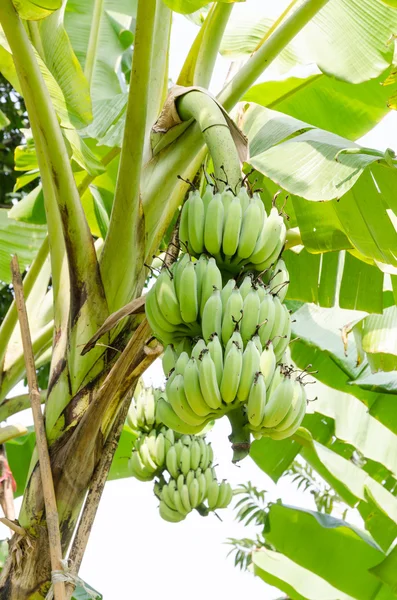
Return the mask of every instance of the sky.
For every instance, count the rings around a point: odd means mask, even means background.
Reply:
[[[280,592],[268,586],[250,573],[242,572],[234,567],[232,558],[226,556],[230,549],[225,543],[228,537],[253,537],[257,530],[253,527],[245,528],[236,522],[232,509],[219,511],[222,522],[213,515],[204,518],[193,512],[181,523],[171,524],[162,520],[158,513],[158,501],[153,495],[151,483],[143,483],[131,478],[107,483],[80,573],[85,581],[102,593],[105,600],[130,600],[140,597],[151,599],[159,596],[164,600],[177,600],[187,597],[191,600],[213,599],[217,597],[237,598],[241,597],[274,600],[280,597]],[[287,504],[315,509],[311,494],[301,494],[285,477],[276,485],[247,457],[239,467],[231,464],[231,450],[227,437],[230,433],[227,419],[219,420],[208,436],[214,447],[219,480],[225,478],[234,486],[249,481],[261,489],[267,490],[267,499],[274,501],[280,498]],[[170,61],[170,75],[175,82],[187,51],[198,28],[182,16],[174,16]],[[362,144],[383,150],[392,146],[397,152],[397,114],[392,112],[362,140]],[[217,62],[210,90],[216,93],[221,89],[230,63],[220,57]],[[248,11],[255,13],[265,0],[248,0],[247,4],[235,5],[234,18]],[[161,366],[158,362],[145,375],[145,382],[160,386],[163,381]],[[14,416],[9,422],[32,423],[30,412],[26,411]],[[265,2],[279,12],[286,1]],[[8,530],[0,525],[0,540],[8,535]],[[13,394],[22,393],[21,386],[16,387]],[[351,518],[359,525],[359,519],[352,513]],[[15,505],[18,511],[21,502],[18,498]]]

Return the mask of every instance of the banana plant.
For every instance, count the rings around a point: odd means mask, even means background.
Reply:
[[[199,12],[206,3],[199,0],[93,0],[82,5],[74,0],[47,0],[44,5],[28,0],[3,0],[0,7],[0,71],[24,97],[32,135],[15,155],[20,188],[33,181],[38,185],[10,210],[0,209],[1,228],[11,233],[4,244],[7,253],[20,253],[27,271],[24,288],[37,368],[50,362],[50,373],[45,399],[45,422],[57,503],[63,553],[66,557],[79,516],[103,455],[118,443],[119,423],[138,378],[161,352],[143,315],[145,285],[154,256],[168,244],[190,181],[203,182],[203,167],[213,173],[221,190],[225,180],[232,189],[240,186],[244,171],[261,181],[263,203],[268,206],[275,192],[280,191],[289,217],[286,260],[293,282],[288,299],[305,304],[297,313],[295,328],[306,332],[292,348],[292,358],[301,368],[308,352],[321,353],[321,332],[315,337],[316,314],[338,304],[354,313],[352,319],[383,311],[391,295],[384,292],[384,274],[395,270],[396,227],[391,217],[396,160],[393,151],[379,152],[354,141],[373,127],[394,103],[387,84],[395,83],[392,35],[397,27],[397,10],[381,0],[313,0],[293,1],[275,18],[265,14],[258,24],[240,16],[246,7],[225,1],[213,2],[207,11]],[[18,600],[45,598],[51,584],[51,565],[38,455],[33,451],[18,520],[26,535],[14,534],[0,581],[0,597]],[[7,417],[27,404],[9,401],[8,395],[25,374],[16,306],[12,304],[0,328],[0,406]],[[174,86],[169,89],[168,64],[173,12],[194,13],[201,25]],[[226,82],[216,98],[208,91],[219,51],[234,61]],[[367,359],[364,374],[349,363],[349,380],[356,384],[358,399],[371,406],[362,377],[371,377]],[[322,355],[346,373],[341,355],[333,345]],[[297,439],[318,465],[318,449],[311,437]],[[368,353],[382,352],[380,341],[372,336],[366,347]],[[392,430],[391,419],[381,410],[375,416]],[[2,280],[9,282],[7,265],[0,264]],[[21,242],[19,235],[33,235],[34,243]],[[292,65],[301,67],[300,77],[289,74]],[[253,445],[253,457],[258,450],[261,440]],[[336,377],[333,386],[347,384]],[[360,294],[353,294],[359,282]]]

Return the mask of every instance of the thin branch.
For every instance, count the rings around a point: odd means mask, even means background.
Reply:
[[[69,571],[73,577],[78,575],[81,564],[103,492],[114,456],[122,431],[127,415],[133,393],[137,382],[135,383],[127,395],[115,420],[102,452],[100,460],[94,472],[81,517],[73,542],[69,556]],[[66,593],[69,600],[74,590],[73,584],[68,584]]]
[[[62,554],[58,515],[50,461],[45,430],[44,420],[41,410],[41,401],[37,381],[35,365],[28,320],[25,302],[23,294],[22,280],[17,257],[13,256],[11,263],[12,278],[20,325],[22,341],[24,349],[27,379],[32,408],[33,418],[36,436],[36,444],[38,452],[46,515],[50,552],[51,565],[52,571],[62,570]],[[55,600],[65,600],[65,587],[63,581],[55,581],[54,586]]]
[[[145,231],[142,204],[140,196],[140,181],[145,140],[151,63],[152,59],[153,37],[156,7],[156,0],[138,0],[138,8],[132,68],[124,134],[115,194],[108,232],[101,257],[101,274],[106,286],[106,295],[110,311],[117,310],[133,297],[144,262]],[[129,257],[129,267],[126,271],[123,261],[115,262],[115,256]]]
[[[326,5],[329,0],[304,0],[304,2],[275,30],[271,36],[252,56],[234,76],[220,93],[218,97],[219,102],[223,105],[226,110],[231,110],[244,94],[255,82],[258,78],[280,53],[314,16]]]
[[[101,20],[103,9],[104,0],[94,0],[94,4],[92,18],[90,33],[85,61],[84,74],[91,88],[93,72],[95,66],[99,37]]]

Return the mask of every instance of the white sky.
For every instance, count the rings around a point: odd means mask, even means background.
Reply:
[[[80,574],[84,580],[103,594],[105,600],[127,600],[145,597],[150,600],[158,595],[164,600],[178,600],[186,597],[190,600],[214,599],[218,597],[233,599],[259,597],[264,600],[273,600],[280,597],[280,593],[249,573],[241,572],[234,567],[232,558],[225,558],[230,548],[224,544],[228,537],[247,537],[255,535],[255,528],[246,529],[234,521],[234,513],[231,509],[220,511],[223,523],[212,515],[204,519],[195,513],[179,524],[170,524],[160,519],[151,483],[142,483],[132,478],[108,483],[103,496]],[[269,490],[269,499],[281,498],[288,504],[315,508],[310,494],[301,494],[285,480],[281,480],[277,486],[247,457],[239,467],[232,465],[230,447],[227,437],[230,433],[227,419],[221,419],[209,435],[215,451],[218,478],[225,478],[234,486],[249,481],[261,489]],[[174,19],[170,61],[170,76],[175,81],[197,30],[196,26],[178,14]],[[363,144],[381,149],[392,146],[397,152],[397,115],[393,112],[363,139]],[[228,69],[228,62],[220,57],[217,63],[211,87],[216,94],[222,86]],[[145,380],[159,386],[162,382],[161,364],[156,364],[146,375]],[[265,0],[249,0],[246,4],[236,5],[234,12],[257,11]],[[31,424],[32,420],[28,410],[9,420]],[[266,4],[273,7],[278,15],[286,1],[275,2],[267,0]],[[7,537],[9,531],[0,525],[0,539]],[[19,385],[14,394],[22,393]],[[20,499],[16,503],[19,510]]]

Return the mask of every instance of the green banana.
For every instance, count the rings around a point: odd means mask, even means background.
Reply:
[[[190,452],[190,468],[194,471],[199,468],[200,461],[201,457],[201,452],[199,443],[197,440],[193,440],[191,445]]]
[[[243,351],[244,345],[242,337],[240,333],[240,331],[236,330],[229,339],[226,345],[224,353],[224,357],[225,359],[233,345],[234,344],[242,351]]]
[[[245,346],[255,333],[259,323],[260,299],[256,290],[252,289],[245,298],[243,305],[243,316],[241,321],[240,332]]]
[[[242,210],[243,215],[252,200],[249,196],[245,187],[241,187],[241,188],[238,194],[238,198],[240,202]]]
[[[185,517],[190,511],[186,509],[182,501],[180,492],[177,488],[174,493],[173,500],[178,512],[179,513]]]
[[[193,358],[197,361],[200,359],[203,354],[203,351],[207,350],[207,347],[205,342],[203,339],[199,339],[193,348],[191,354],[191,358]]]
[[[189,231],[189,249],[190,253],[194,253],[199,256],[204,250],[204,234],[205,214],[203,201],[198,191],[194,191],[191,195],[189,206],[188,231]]]
[[[184,508],[188,513],[192,511],[192,507],[190,503],[190,499],[188,485],[184,484],[180,493],[181,500]]]
[[[279,259],[275,265],[272,271],[268,285],[272,293],[276,294],[279,298],[282,303],[287,295],[289,280],[289,273],[284,261],[285,260]]]
[[[250,275],[246,275],[243,281],[239,287],[240,292],[242,296],[243,300],[245,300],[246,296],[252,291],[253,287],[253,283],[252,278]]]
[[[227,215],[230,207],[235,197],[234,196],[230,189],[226,189],[222,192],[221,197],[224,208],[225,215]]]
[[[155,461],[159,467],[163,465],[165,460],[166,444],[164,435],[161,432],[157,434],[155,446]]]
[[[233,495],[233,491],[229,483],[222,481],[219,486],[219,491],[216,508],[226,508],[230,503],[232,499]]]
[[[262,373],[258,372],[254,378],[248,398],[247,407],[247,415],[249,423],[255,427],[259,427],[262,423],[265,412],[266,404],[266,385]]]
[[[178,358],[175,367],[175,372],[176,376],[178,374],[183,375],[187,364],[190,360],[188,355],[186,352],[182,352]]]
[[[191,461],[191,455],[190,448],[186,446],[183,446],[180,461],[180,469],[183,475],[186,476],[190,469]]]
[[[226,304],[223,315],[222,326],[222,340],[224,347],[236,328],[236,324],[241,320],[243,307],[243,300],[240,292],[238,288],[234,288]]]
[[[205,191],[203,197],[202,195],[203,205],[204,203],[205,214],[207,214],[208,207],[213,198],[214,195],[213,186],[212,184],[208,184]]]
[[[170,474],[173,478],[177,478],[179,474],[179,467],[177,461],[177,456],[175,446],[171,446],[166,455],[166,467]]]
[[[177,374],[173,380],[169,388],[168,399],[172,407],[181,420],[190,426],[204,426],[205,419],[195,414],[190,407],[187,401],[184,386],[184,380],[183,375]]]
[[[211,510],[213,510],[217,507],[217,503],[219,495],[219,488],[218,484],[216,480],[212,480],[208,487],[207,491],[207,495],[208,505]]]
[[[256,347],[260,355],[262,353],[263,347],[260,338],[258,334],[257,334],[253,336],[252,340]]]
[[[166,484],[162,487],[161,492],[160,499],[164,501],[167,505],[167,506],[173,510],[176,510],[176,507],[173,501],[173,490],[171,495],[170,489],[168,484]]]
[[[250,257],[250,262],[257,266],[270,258],[281,243],[280,252],[285,241],[286,229],[283,219],[279,214],[277,209],[273,207],[270,212],[269,216],[266,221],[257,241],[253,254]]]
[[[285,377],[271,394],[265,408],[264,417],[262,423],[262,427],[272,428],[278,425],[285,417],[291,405],[293,394],[293,383],[289,377]]]
[[[188,487],[189,495],[189,501],[192,508],[192,509],[197,507],[195,506],[198,506],[200,497],[200,488],[198,480],[194,478]]]
[[[222,406],[222,401],[217,379],[216,368],[208,350],[201,356],[203,357],[199,361],[199,369],[200,387],[205,401],[211,409],[216,410]]]
[[[193,262],[189,261],[186,265],[181,276],[181,283],[179,299],[180,305],[180,311],[182,318],[185,323],[192,323],[196,321],[198,316],[197,284],[197,277]]]
[[[245,402],[248,398],[255,375],[260,370],[260,355],[254,341],[250,340],[247,344],[243,354],[242,368],[241,373],[240,381],[237,393],[237,397],[240,402]]]
[[[220,389],[222,398],[225,403],[230,404],[235,400],[239,386],[242,368],[242,358],[243,354],[241,349],[234,343],[226,357],[224,363],[224,369]]]
[[[177,354],[172,343],[166,347],[162,357],[162,364],[164,373],[167,377],[171,370],[175,368],[177,358]]]
[[[263,348],[272,338],[272,332],[275,326],[276,320],[276,309],[273,297],[267,293],[261,303],[259,313],[258,319],[260,326],[258,332]]]
[[[210,456],[208,448],[208,446],[205,442],[203,438],[199,439],[200,450],[201,456],[200,454],[200,459],[199,468],[203,470],[202,471],[206,470],[210,462]]]
[[[258,205],[254,202],[250,202],[243,214],[242,223],[237,252],[237,256],[241,259],[248,259],[254,252],[257,240],[263,225],[262,224],[261,211]]]
[[[303,414],[306,409],[306,400],[304,391],[304,387],[301,385],[299,381],[295,380],[293,383],[293,391],[290,408],[287,413],[285,417],[274,429],[278,431],[284,431],[289,429],[296,421],[298,417],[302,411],[302,406],[304,409]]]
[[[215,365],[217,381],[219,386],[221,382],[223,370],[223,351],[222,346],[219,340],[219,336],[215,334],[211,336],[211,338],[207,346],[211,357]]]
[[[185,516],[178,511],[171,509],[162,499],[160,502],[159,509],[160,515],[164,520],[175,523],[184,520]]]
[[[152,458],[149,449],[147,441],[147,438],[143,438],[138,450],[142,463],[148,470],[157,471],[158,466],[156,464]]]
[[[184,381],[186,397],[189,405],[193,412],[200,417],[206,417],[211,413],[211,409],[205,401],[200,386],[199,369],[195,358],[191,358],[186,366],[184,373]]]
[[[265,381],[266,389],[269,389],[271,383],[275,372],[276,366],[276,357],[273,348],[273,344],[269,341],[265,346],[260,356],[260,370],[263,376]]]
[[[134,451],[131,456],[129,463],[129,468],[133,476],[137,479],[141,481],[149,481],[153,479],[154,475],[154,471],[150,470],[144,465],[138,452]]]
[[[205,254],[201,254],[199,258],[195,264],[196,275],[197,279],[197,296],[198,306],[201,306],[202,290],[205,275],[208,265],[208,259]]]
[[[168,427],[179,433],[186,434],[193,434],[200,433],[204,427],[205,424],[193,426],[186,423],[177,415],[168,401],[163,398],[158,399],[156,409],[156,420],[163,423]]]
[[[206,497],[207,491],[207,486],[206,479],[203,473],[201,471],[201,473],[197,475],[197,479],[199,487],[199,499],[198,504],[201,504]]]
[[[185,202],[182,207],[181,213],[181,217],[179,227],[179,239],[181,248],[185,253],[189,248],[189,228],[188,224],[189,220],[189,216],[190,194]]]
[[[173,278],[167,270],[163,269],[157,279],[153,287],[155,291],[157,301],[160,310],[166,320],[173,325],[178,325],[182,323],[182,318],[178,300],[174,284]]]
[[[183,253],[173,265],[172,270],[173,275],[174,279],[174,288],[178,299],[180,297],[181,287],[181,280],[182,274],[187,264],[191,262],[190,255],[187,253]]]
[[[202,316],[202,333],[207,344],[210,338],[214,333],[220,336],[222,328],[222,304],[220,290],[214,290],[212,294],[205,304]]]
[[[202,289],[200,308],[200,316],[202,317],[205,305],[207,301],[210,297],[215,289],[222,290],[222,276],[214,258],[210,258],[204,275]]]
[[[236,281],[233,279],[229,279],[225,286],[222,288],[221,293],[222,307],[224,312],[228,300],[233,290],[237,287],[236,285]]]
[[[205,247],[208,253],[215,256],[220,252],[222,246],[224,222],[224,208],[220,194],[215,194],[209,204],[205,220],[204,241]]]
[[[225,214],[225,223],[224,227],[222,249],[225,256],[233,256],[238,248],[240,232],[242,220],[242,211],[240,202],[237,196],[235,197],[228,208]]]

